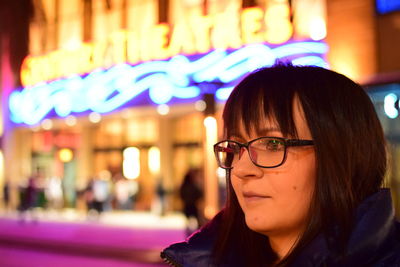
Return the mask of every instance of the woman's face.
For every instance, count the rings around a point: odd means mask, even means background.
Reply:
[[[282,235],[293,235],[298,236],[304,230],[316,179],[316,166],[314,148],[313,146],[301,146],[297,147],[288,147],[287,150],[286,160],[283,165],[275,168],[263,168],[255,166],[250,159],[246,150],[231,171],[231,182],[240,205],[244,213],[247,226],[252,230],[270,237]],[[299,139],[303,139],[312,140],[311,134],[304,117],[301,106],[297,99],[294,103],[294,119]],[[262,136],[287,137],[282,135],[277,124],[271,120],[265,119],[263,126]],[[247,142],[261,136],[255,134],[247,135],[242,126],[240,132],[240,136],[232,136],[231,139],[241,142]]]

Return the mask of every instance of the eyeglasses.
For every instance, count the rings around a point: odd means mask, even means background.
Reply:
[[[231,140],[224,140],[219,142],[214,145],[214,152],[220,168],[227,169],[232,169],[234,166],[244,153],[244,148],[246,148],[249,154],[250,159],[256,166],[264,168],[274,168],[283,164],[286,159],[287,147],[296,146],[309,146],[314,144],[312,140],[289,139],[277,137],[260,137],[246,143],[242,143]]]

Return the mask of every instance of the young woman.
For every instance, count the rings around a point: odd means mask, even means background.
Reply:
[[[386,170],[386,152],[384,135],[372,103],[361,87],[341,74],[318,67],[281,65],[255,71],[249,75],[234,89],[226,103],[223,114],[225,139],[215,144],[214,149],[219,166],[227,171],[228,197],[226,207],[207,225],[184,242],[172,245],[161,253],[162,258],[174,266],[400,266],[400,237],[399,226],[395,219],[389,190],[381,188]]]

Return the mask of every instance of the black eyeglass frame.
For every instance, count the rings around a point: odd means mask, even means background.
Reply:
[[[307,146],[314,145],[314,141],[312,140],[298,139],[291,139],[280,137],[266,136],[262,136],[264,137],[259,137],[250,141],[245,143],[241,143],[233,140],[227,139],[221,141],[215,144],[214,143],[213,149],[214,147],[214,153],[219,166],[220,167],[224,169],[233,169],[233,165],[232,167],[223,167],[223,166],[220,161],[218,155],[218,145],[227,141],[235,143],[241,148],[245,147],[249,155],[249,157],[253,164],[259,167],[264,168],[275,168],[280,166],[284,164],[286,160],[287,154],[287,147]],[[283,141],[284,147],[284,155],[281,163],[278,164],[273,166],[266,166],[260,165],[255,162],[254,161],[249,150],[249,146],[256,141],[266,138],[267,138],[278,139],[282,141]]]

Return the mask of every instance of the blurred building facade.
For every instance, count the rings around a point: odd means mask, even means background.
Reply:
[[[24,5],[15,5],[11,0],[2,2],[2,20],[1,53],[2,127],[3,183],[10,181],[15,185],[22,183],[34,172],[40,172],[46,177],[60,177],[63,182],[66,204],[77,207],[78,191],[83,190],[91,177],[100,176],[106,179],[123,176],[137,184],[136,209],[150,210],[154,205],[160,183],[167,195],[168,209],[173,210],[180,207],[177,191],[187,170],[191,168],[203,168],[205,195],[205,213],[209,218],[219,207],[218,188],[223,185],[224,174],[218,174],[211,146],[221,135],[221,108],[232,87],[249,71],[264,65],[270,65],[278,60],[329,67],[362,83],[373,80],[378,81],[381,74],[400,70],[400,12],[394,3],[394,10],[377,8],[380,1],[390,6],[390,1],[357,0],[353,1],[339,0],[226,0],[222,1],[204,0],[45,0],[25,1]],[[389,179],[394,187],[400,179],[399,132],[397,127],[385,128],[392,144],[392,168]],[[399,118],[381,117],[385,124],[400,125]],[[376,100],[377,110],[383,107]],[[14,192],[14,203],[18,201]]]

